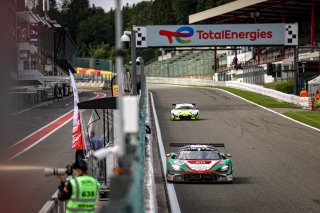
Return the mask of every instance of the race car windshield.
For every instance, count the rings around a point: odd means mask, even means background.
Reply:
[[[175,108],[181,110],[184,109],[193,109],[195,108],[191,105],[184,105],[180,106],[178,106]]]
[[[218,160],[220,159],[220,155],[215,151],[187,151],[182,150],[179,154],[177,159],[182,160]]]

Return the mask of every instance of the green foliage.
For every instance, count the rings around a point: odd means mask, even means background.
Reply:
[[[108,44],[107,44],[102,43],[95,46],[94,46],[91,44],[89,44],[89,46],[86,51],[90,58],[101,59],[112,59],[112,58],[114,54],[115,49]]]
[[[173,0],[154,0],[152,6],[151,14],[152,21],[154,25],[171,25],[176,24],[175,14],[174,13],[172,5]]]
[[[256,93],[248,91],[241,90],[233,88],[225,87],[217,87],[235,94],[253,102],[266,107],[271,108],[297,108],[297,107],[291,104],[279,101],[273,98]]]
[[[176,1],[172,1],[172,6],[175,13],[176,19],[176,24],[188,24],[188,16],[196,12],[197,2],[196,0],[191,0],[187,1],[183,0],[174,0]]]
[[[289,81],[281,83],[275,85],[275,89],[278,91],[279,91],[290,94],[294,93],[294,82],[292,81]]]
[[[320,112],[318,111],[305,111],[301,112],[290,112],[284,113],[285,115],[294,119],[302,122],[317,128],[320,128]]]
[[[114,22],[115,14],[113,10],[106,12],[100,7],[93,5],[89,6],[89,0],[50,0],[50,9],[48,12],[49,17],[66,27],[77,45],[77,52],[79,56],[95,56],[101,58],[113,59],[114,55],[115,35],[115,29]],[[232,0],[156,0],[152,1],[145,1],[129,6],[128,4],[122,8],[123,22],[123,30],[131,30],[132,26],[136,25],[140,26],[153,25],[165,25],[188,24],[188,19],[189,15],[232,1]],[[143,57],[146,62],[158,56],[158,49],[147,48],[137,50],[137,55]],[[42,8],[42,0],[38,0],[39,4],[36,11],[41,14]],[[61,8],[58,9],[57,2],[61,2]]]

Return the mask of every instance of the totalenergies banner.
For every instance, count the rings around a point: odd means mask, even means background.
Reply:
[[[217,25],[161,25],[157,26],[135,27],[136,35],[136,47],[178,47],[183,46],[187,47],[206,46],[237,46],[270,45],[298,45],[298,24],[276,23],[278,24],[239,24]]]

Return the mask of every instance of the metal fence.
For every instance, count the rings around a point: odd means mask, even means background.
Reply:
[[[75,57],[72,62],[72,65],[75,67],[79,67],[95,69],[100,70],[112,71],[113,69],[113,67],[112,60],[101,59],[87,58],[83,58]]]
[[[135,155],[135,161],[132,166],[132,181],[130,185],[129,190],[124,200],[125,205],[131,210],[127,212],[137,213],[141,213],[145,212],[144,189],[144,173],[145,151],[145,140],[146,132],[145,128],[146,110],[146,93],[145,84],[142,84],[140,100],[139,105],[140,103],[140,115],[139,128],[138,143]]]

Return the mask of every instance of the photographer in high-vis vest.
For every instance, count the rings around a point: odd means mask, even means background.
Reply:
[[[70,180],[66,181],[66,174],[57,176],[61,182],[59,188],[58,199],[62,201],[67,201],[66,209],[66,213],[79,212],[93,213],[95,209],[98,192],[100,185],[98,181],[94,178],[88,175],[87,171],[88,169],[87,164],[83,159],[78,159],[72,166],[73,173],[74,177]]]

